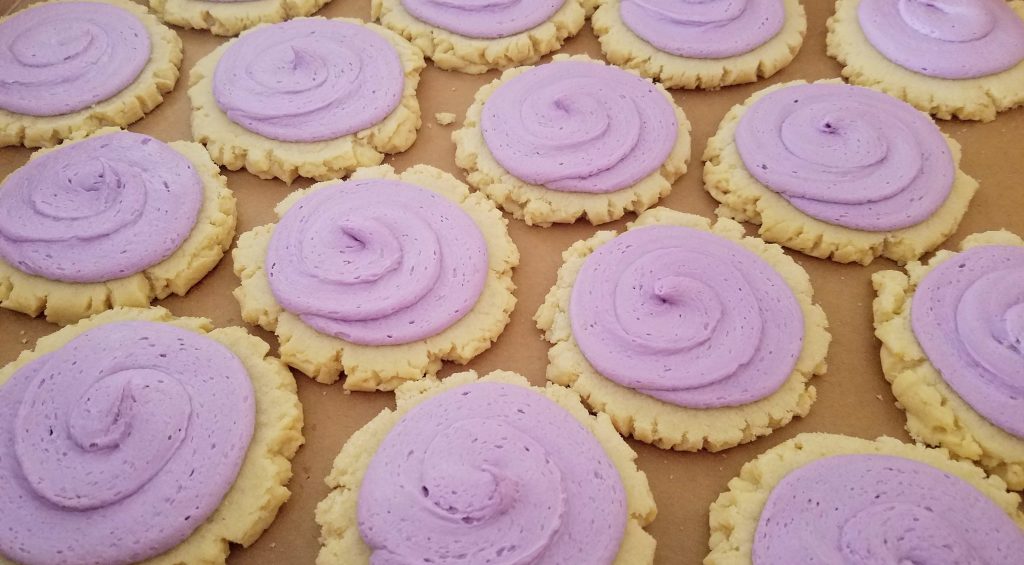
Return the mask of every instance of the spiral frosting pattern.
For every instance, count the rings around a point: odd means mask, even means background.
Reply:
[[[254,391],[242,362],[222,345],[202,335],[169,325],[147,322],[122,322],[103,325],[81,334],[60,349],[24,365],[0,390],[0,462],[0,542],[0,553],[21,563],[131,563],[155,556],[179,544],[215,510],[235,480],[253,432],[255,414]]]
[[[620,476],[599,442],[572,415],[545,397],[521,386],[492,383],[476,383],[451,389],[414,407],[395,425],[373,457],[359,490],[358,517],[360,534],[373,551],[372,563],[432,563],[439,565],[486,563],[493,565],[582,563],[608,565],[616,558],[626,525],[627,512],[625,492]]]
[[[747,53],[769,41],[783,29],[786,16],[784,2],[780,0],[621,0],[620,15],[626,26],[638,36],[663,51],[685,57],[708,59],[727,58]]]
[[[911,563],[918,565],[993,565],[1017,562],[1024,551],[1024,537],[1015,523],[990,499],[966,482],[929,465],[900,457],[877,455],[838,455],[816,460],[789,473],[772,490],[761,514],[753,546],[753,562],[758,564],[823,563],[839,565],[897,565]]]
[[[558,61],[530,69],[501,85],[484,104],[481,120],[481,127],[487,147],[499,164],[518,179],[559,191],[593,193],[607,193],[626,188],[657,171],[669,156],[676,142],[678,125],[673,105],[650,81],[620,69],[597,63],[574,61]]]
[[[804,334],[804,320],[800,305],[782,277],[762,259],[737,244],[703,231],[675,226],[652,226],[630,230],[592,252],[579,272],[571,294],[569,312],[573,336],[586,359],[604,377],[649,396],[683,407],[710,408],[748,404],[772,394],[788,379],[801,352]]]
[[[564,4],[566,0],[402,0],[402,6],[415,18],[438,28],[463,36],[481,39],[493,39],[506,37],[527,31],[546,22],[554,16]]]
[[[295,142],[310,142],[334,139],[358,132],[381,122],[399,105],[404,91],[404,70],[397,50],[381,35],[360,24],[320,18],[300,18],[263,27],[242,35],[225,50],[214,72],[213,89],[216,103],[231,121],[252,132],[278,141]]]

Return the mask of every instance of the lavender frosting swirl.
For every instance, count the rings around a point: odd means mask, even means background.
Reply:
[[[786,17],[783,0],[621,0],[620,15],[626,26],[638,36],[663,51],[685,57],[708,59],[725,58],[745,54],[766,43],[782,30]]]
[[[463,36],[481,39],[493,39],[506,37],[527,31],[544,23],[553,17],[564,4],[566,0],[402,0],[402,6],[415,18],[436,27]]]

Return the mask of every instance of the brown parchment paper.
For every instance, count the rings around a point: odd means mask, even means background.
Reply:
[[[828,374],[814,382],[819,394],[809,416],[757,441],[719,453],[675,453],[630,440],[651,483],[660,512],[649,530],[658,541],[657,564],[698,564],[706,554],[708,537],[707,508],[749,458],[801,432],[822,431],[872,438],[885,433],[905,440],[904,420],[882,376],[878,355],[879,344],[872,335],[870,274],[895,265],[882,259],[867,267],[836,264],[788,252],[809,271],[817,298],[827,313],[833,335]],[[392,393],[345,393],[339,385],[325,387],[296,372],[306,423],[306,441],[293,462],[292,496],[267,532],[250,548],[233,547],[231,564],[312,564],[319,548],[313,507],[328,493],[323,480],[344,441],[381,409],[394,403]],[[941,122],[942,129],[964,145],[963,169],[982,185],[960,229],[943,247],[951,247],[971,232],[1005,228],[1024,236],[1024,108],[1002,114],[993,123]],[[574,241],[591,236],[597,228],[585,223],[539,229],[511,219],[510,230],[523,256],[514,277],[519,301],[510,324],[493,348],[468,365],[481,372],[499,369],[518,371],[538,385],[544,382],[547,346],[531,320],[561,265],[560,253]],[[711,217],[716,203],[702,188],[700,155],[727,110],[759,89],[778,82],[839,76],[840,66],[825,55],[825,21],[833,9],[828,0],[804,0],[810,30],[800,53],[792,65],[767,81],[710,92],[673,91],[693,125],[693,155],[690,169],[662,205]],[[474,76],[442,71],[428,64],[418,91],[424,118],[417,142],[409,151],[385,160],[400,170],[424,162],[463,177],[454,163],[454,147],[449,136],[459,125],[475,91],[498,74]],[[190,138],[187,75],[193,64],[225,40],[204,32],[176,29],[184,40],[185,54],[181,80],[162,106],[129,128],[168,141]],[[219,325],[244,325],[231,292],[238,284],[228,257],[185,297],[172,297],[157,303],[179,315],[206,316]],[[291,191],[310,183],[299,179],[290,188],[280,181],[263,181],[245,172],[225,172],[239,202],[239,233],[273,220],[272,207]],[[42,320],[0,309],[0,365],[8,362],[57,327]],[[318,14],[369,19],[369,0],[335,0]],[[602,55],[589,25],[560,52]],[[25,163],[31,151],[20,147],[0,149],[0,178]],[[454,112],[460,120],[445,128],[434,122],[434,112]],[[249,330],[277,347],[274,335],[251,326]],[[0,0],[0,15],[16,9],[17,0]],[[620,230],[631,216],[603,227]],[[443,376],[463,368],[446,364]]]

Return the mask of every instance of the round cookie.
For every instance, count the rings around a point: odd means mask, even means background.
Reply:
[[[344,373],[346,390],[392,390],[403,382],[436,375],[444,359],[464,364],[490,347],[507,325],[516,301],[511,271],[519,263],[519,253],[507,230],[507,222],[491,202],[447,173],[423,164],[398,174],[388,165],[357,170],[348,181],[320,183],[286,197],[275,210],[281,221],[256,228],[241,235],[232,256],[242,285],[233,292],[241,306],[243,319],[277,333],[282,360],[320,382],[333,383]],[[327,237],[328,246],[318,245]]]
[[[690,123],[665,89],[632,73],[583,56],[556,55],[550,64],[512,69],[478,91],[467,113],[463,127],[451,134],[456,146],[456,164],[467,172],[469,183],[495,201],[500,207],[530,225],[548,226],[554,223],[571,223],[584,216],[594,225],[616,220],[629,211],[642,212],[670,193],[673,183],[686,172],[690,153]]]
[[[57,147],[36,151],[25,166],[10,174],[0,186],[0,307],[36,316],[43,314],[50,321],[64,325],[117,306],[144,307],[173,293],[183,295],[216,266],[232,242],[236,224],[236,202],[223,177],[200,144],[184,141],[165,143],[148,136],[106,127],[87,137],[69,139]]]
[[[1019,289],[1024,288],[1024,239],[1003,230],[970,235],[960,244],[961,253],[940,250],[928,263],[909,262],[906,274],[898,271],[880,271],[871,277],[877,296],[873,303],[875,334],[882,342],[881,355],[883,372],[907,418],[907,431],[918,441],[947,448],[952,454],[975,462],[1006,481],[1012,490],[1024,490],[1024,439],[1021,428],[1018,385],[1012,378],[1022,367],[1020,313],[1024,308]],[[948,300],[959,306],[956,322],[948,322],[950,307],[942,304]],[[975,340],[991,340],[995,351],[964,340],[962,335]],[[983,330],[962,324],[975,324],[989,316],[990,328]],[[964,355],[971,363],[966,366],[950,355]],[[927,295],[919,294],[924,286]],[[991,258],[984,254],[996,252]]]
[[[264,23],[277,23],[296,17],[303,17],[312,15],[332,0],[149,0],[149,6],[162,20],[170,24],[189,29],[208,30],[215,35],[224,36],[234,36],[243,31]]]
[[[706,218],[658,207],[641,214],[621,235],[605,230],[565,250],[557,280],[534,318],[549,343],[547,379],[574,389],[592,409],[608,413],[619,432],[664,449],[717,451],[751,441],[789,423],[794,416],[806,416],[817,394],[808,379],[825,372],[829,335],[824,311],[811,301],[813,292],[806,272],[777,246],[744,235],[741,225],[724,218],[712,225]],[[771,324],[771,332],[761,330]]]
[[[413,551],[443,551],[453,542],[476,558],[466,562],[613,563],[617,565],[654,563],[655,541],[643,528],[652,522],[657,511],[645,474],[636,468],[634,451],[617,435],[606,414],[589,415],[574,392],[558,386],[530,387],[524,376],[499,370],[482,377],[472,371],[455,374],[440,382],[432,379],[403,385],[396,390],[397,410],[386,409],[347,440],[326,480],[332,491],[317,507],[316,519],[321,528],[321,548],[316,564],[369,563],[373,554],[377,559],[397,555],[411,560]],[[408,544],[396,538],[409,531],[384,511],[397,506],[395,512],[433,515],[417,521]],[[437,505],[466,516],[438,528]],[[509,483],[519,488],[504,490],[500,502],[494,503],[493,490]],[[396,448],[409,445],[412,464]],[[426,548],[416,546],[424,534],[431,535]],[[561,512],[561,523],[552,524],[554,511]],[[365,541],[367,532],[373,536],[373,548]],[[450,559],[438,558],[434,563],[452,563]],[[387,464],[387,473],[372,472]],[[451,422],[449,429],[436,429]]]
[[[0,370],[0,396],[5,421],[0,424],[0,473],[4,478],[0,562],[140,562],[150,565],[189,563],[225,563],[232,544],[251,545],[267,529],[290,494],[291,460],[302,441],[303,416],[293,376],[279,360],[267,356],[269,345],[238,327],[216,328],[205,318],[176,318],[163,308],[117,308],[38,339],[37,346]]]
[[[5,85],[0,94],[0,146],[50,147],[65,139],[80,137],[109,126],[123,127],[139,120],[163,102],[163,95],[171,91],[177,82],[183,54],[181,40],[175,32],[163,25],[141,5],[127,0],[52,0],[36,4],[0,19],[0,84]],[[59,46],[52,41],[52,35],[58,28],[63,37]]]
[[[809,84],[799,80],[766,88],[730,110],[705,148],[704,187],[721,204],[715,212],[720,216],[758,224],[760,237],[815,257],[866,265],[880,255],[901,263],[916,259],[939,245],[956,230],[979,184],[959,168],[961,153],[959,143],[943,134],[929,117],[898,100],[869,89],[846,85],[834,79]]]
[[[805,10],[798,0],[759,0],[699,2],[684,2],[670,6],[642,0],[599,0],[599,7],[590,20],[605,56],[613,63],[659,81],[668,88],[705,89],[713,90],[725,86],[748,83],[772,76],[793,61],[802,44],[807,27]]]
[[[1019,511],[1020,496],[1006,491],[1003,481],[968,463],[951,459],[945,450],[904,443],[887,436],[872,440],[822,433],[804,433],[765,452],[744,465],[740,473],[710,507],[710,553],[702,562],[706,565],[737,565],[791,563],[1013,563],[1024,547],[1024,516]]]
[[[873,0],[837,0],[835,14],[828,20],[827,53],[843,65],[842,74],[852,83],[879,89],[939,118],[990,121],[1000,112],[1024,104],[1024,0],[977,0],[967,3]]]
[[[204,144],[216,162],[234,171],[243,168],[261,178],[278,178],[288,183],[300,176],[323,181],[343,177],[358,167],[381,164],[384,155],[406,151],[415,140],[421,121],[416,91],[424,64],[422,53],[396,34],[379,26],[347,18],[328,19],[316,17],[258,26],[227,42],[199,61],[190,72],[191,125],[194,139]]]

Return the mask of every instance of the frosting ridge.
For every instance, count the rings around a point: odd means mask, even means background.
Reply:
[[[493,39],[506,37],[527,31],[544,23],[553,17],[564,4],[566,0],[402,0],[402,5],[412,16],[421,21],[456,34],[476,39]]]
[[[685,57],[708,59],[726,58],[747,53],[769,41],[782,30],[786,16],[784,2],[778,0],[621,0],[620,15],[626,26],[638,36],[663,51]]]

